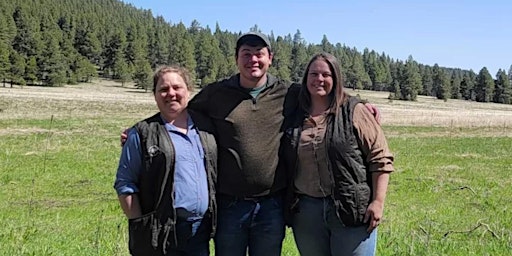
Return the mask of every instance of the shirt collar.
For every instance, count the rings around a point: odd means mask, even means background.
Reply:
[[[161,115],[160,116],[165,126],[168,131],[178,131],[177,127],[174,125],[170,123]],[[195,128],[195,126],[192,119],[190,115],[188,115],[187,118],[187,130],[191,130]]]

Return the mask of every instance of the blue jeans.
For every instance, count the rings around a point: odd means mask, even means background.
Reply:
[[[218,207],[217,229],[215,238],[215,253],[219,256],[246,256],[248,251],[248,255],[253,256],[277,256],[281,255],[282,242],[285,235],[285,225],[283,217],[283,204],[282,195],[251,200],[241,199],[237,199],[229,196],[217,195]]]
[[[315,198],[303,195],[299,197],[298,211],[293,218],[293,232],[296,244],[299,251],[302,256],[332,255],[356,255],[360,256],[375,255],[377,238],[377,229],[368,234],[367,230],[367,226],[349,227],[344,226],[338,218],[332,198],[328,197],[324,198]]]

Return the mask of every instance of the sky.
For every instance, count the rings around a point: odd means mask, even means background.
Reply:
[[[221,29],[236,33],[246,32],[255,25],[265,34],[272,33],[276,36],[294,35],[298,30],[307,43],[319,44],[324,36],[333,44],[340,43],[356,49],[362,53],[365,48],[389,55],[393,59],[405,60],[410,56],[420,63],[432,66],[436,63],[443,67],[470,69],[477,73],[485,66],[494,78],[499,68],[508,72],[512,64],[512,0],[425,0],[421,1],[391,0],[298,0],[294,1],[274,0],[247,1],[221,0],[160,0],[122,0],[138,8],[151,9],[154,16],[159,15],[172,24],[183,22],[188,28],[193,20],[197,20],[202,27],[208,26],[213,30],[218,22]]]

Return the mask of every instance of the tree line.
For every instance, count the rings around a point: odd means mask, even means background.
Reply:
[[[234,52],[236,40],[241,33],[222,30],[218,24],[212,29],[194,20],[188,27],[180,22],[175,24],[152,14],[151,10],[140,9],[117,0],[0,0],[0,80],[3,84],[56,86],[90,81],[95,77],[114,79],[124,84],[132,80],[138,87],[147,88],[151,85],[151,72],[158,66],[172,63],[181,65],[190,70],[198,85],[202,86],[236,73]],[[365,48],[362,52],[340,43],[331,44],[325,35],[319,44],[306,42],[298,29],[293,35],[269,35],[274,54],[273,63],[270,72],[284,79],[301,81],[309,57],[320,51],[328,52],[336,56],[341,62],[345,85],[352,88],[390,92],[390,99],[416,100],[418,95],[433,96],[443,100],[460,99],[483,102],[512,103],[512,64],[508,72],[500,69],[494,79],[485,66],[477,73],[471,70],[424,65],[414,60],[412,56],[405,60],[394,59],[386,54]],[[250,30],[260,30],[255,24]]]

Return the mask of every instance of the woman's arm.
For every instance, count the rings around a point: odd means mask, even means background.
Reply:
[[[379,225],[383,215],[384,204],[386,196],[389,179],[389,172],[372,172],[373,194],[373,201],[369,205],[366,212],[365,218],[365,222],[369,222],[369,226],[367,230],[369,232],[371,232]]]
[[[139,199],[137,193],[139,192],[137,184],[142,165],[142,159],[140,145],[140,140],[138,134],[134,129],[130,129],[128,133],[126,144],[123,147],[119,163],[114,186],[117,192],[120,205],[124,213],[129,219],[139,217],[141,216],[141,211]]]
[[[389,179],[389,174],[394,170],[393,163],[394,158],[388,147],[387,141],[381,128],[377,121],[367,108],[362,106],[362,104],[357,104],[354,110],[353,122],[359,136],[359,145],[363,153],[367,157],[363,160],[367,163],[368,169],[367,171],[371,173],[372,181],[372,189],[373,193],[372,198],[365,215],[365,222],[369,222],[368,232],[372,232],[380,223],[383,215],[384,204],[386,196]]]
[[[119,198],[120,205],[123,211],[127,217],[128,219],[132,219],[137,218],[141,216],[141,211],[138,196],[137,194],[131,194],[127,195],[119,195],[118,200]]]

